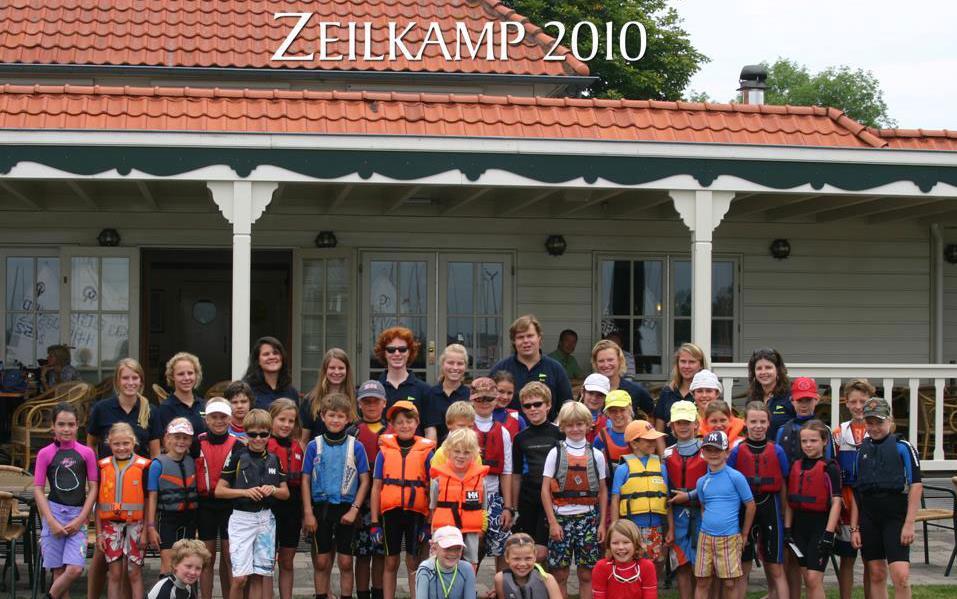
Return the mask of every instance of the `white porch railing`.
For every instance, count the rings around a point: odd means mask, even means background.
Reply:
[[[831,389],[831,428],[839,425],[842,383],[857,378],[866,378],[877,387],[882,387],[885,399],[892,405],[892,393],[895,381],[906,382],[909,392],[907,437],[920,453],[922,444],[918,440],[918,420],[921,413],[919,391],[922,380],[933,384],[934,396],[932,417],[934,434],[932,458],[921,462],[922,469],[929,471],[957,471],[957,458],[947,459],[944,448],[945,412],[944,392],[947,379],[957,379],[957,365],[942,364],[804,364],[788,364],[788,376],[792,378],[800,376],[812,377],[820,383],[828,383]],[[747,365],[743,363],[715,363],[712,369],[722,381],[725,397],[732,397],[735,384],[747,386]],[[956,449],[949,447],[952,454]]]

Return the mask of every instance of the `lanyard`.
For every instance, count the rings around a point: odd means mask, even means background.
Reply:
[[[458,567],[456,564],[452,575],[451,580],[448,586],[446,586],[442,573],[441,568],[437,562],[436,564],[436,572],[438,576],[440,583],[442,587],[443,595],[446,599],[448,598],[454,586],[457,575]]]

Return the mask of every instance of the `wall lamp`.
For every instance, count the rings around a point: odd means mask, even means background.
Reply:
[[[560,256],[564,254],[567,248],[567,243],[562,235],[550,235],[545,242],[545,247],[548,254],[552,256]]]

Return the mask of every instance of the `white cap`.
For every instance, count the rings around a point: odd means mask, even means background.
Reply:
[[[179,417],[170,422],[166,430],[166,434],[177,434],[177,433],[189,435],[194,435],[194,430],[188,419],[181,417]]]
[[[464,546],[464,542],[462,534],[460,530],[453,526],[443,526],[436,530],[432,535],[433,541],[440,547],[446,549],[458,546]]]
[[[607,395],[610,391],[610,381],[606,376],[599,373],[592,373],[585,378],[583,385],[584,390],[601,393]]]
[[[709,370],[704,369],[697,372],[694,377],[689,389],[691,391],[698,389],[714,389],[721,391],[723,388],[717,376]]]
[[[227,415],[225,416],[231,417],[231,405],[228,403],[220,401],[209,403],[207,403],[205,409],[205,414],[208,415],[217,413]]]

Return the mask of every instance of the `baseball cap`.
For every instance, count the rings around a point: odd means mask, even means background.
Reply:
[[[478,377],[471,382],[470,389],[470,397],[497,397],[498,394],[497,387],[493,379],[486,377]]]
[[[709,446],[717,448],[721,450],[728,450],[728,436],[722,431],[711,431],[703,440],[702,447]]]
[[[377,380],[367,380],[359,387],[357,395],[357,400],[361,401],[362,399],[369,398],[373,398],[386,399],[386,394],[385,389],[381,382]]]
[[[721,391],[722,387],[718,378],[712,371],[705,369],[699,371],[695,374],[689,389],[691,391],[698,389],[715,389]]]
[[[791,398],[793,402],[804,398],[818,398],[818,388],[814,379],[807,377],[798,377],[792,381],[791,388]]]
[[[464,542],[462,534],[458,528],[449,525],[441,527],[432,534],[433,541],[440,547],[445,549],[458,546],[464,546]]]
[[[670,411],[670,422],[683,421],[695,422],[698,418],[698,412],[694,403],[686,400],[681,400],[672,404]]]
[[[606,411],[610,408],[615,407],[628,407],[632,406],[632,400],[629,393],[621,389],[612,391],[606,395],[604,406],[604,410]]]
[[[607,395],[610,391],[610,381],[606,376],[599,373],[592,373],[585,378],[583,385],[584,390],[588,391],[601,393]]]
[[[174,419],[168,426],[166,430],[166,434],[174,434],[179,433],[186,434],[191,436],[194,435],[194,430],[190,422],[185,419]]]
[[[863,412],[864,419],[865,418],[871,417],[883,420],[890,418],[891,414],[890,407],[885,399],[881,397],[871,397],[865,404]]]
[[[654,429],[653,425],[649,422],[645,420],[634,420],[628,424],[624,432],[624,437],[626,442],[630,442],[636,439],[640,439],[655,440],[666,435]]]
[[[388,420],[392,420],[395,412],[399,410],[405,410],[413,412],[418,416],[418,410],[413,402],[406,400],[399,400],[388,409],[386,415]]]
[[[208,415],[217,413],[227,415],[225,416],[231,417],[231,406],[229,403],[221,401],[214,401],[216,402],[207,403],[205,409],[205,414]]]

